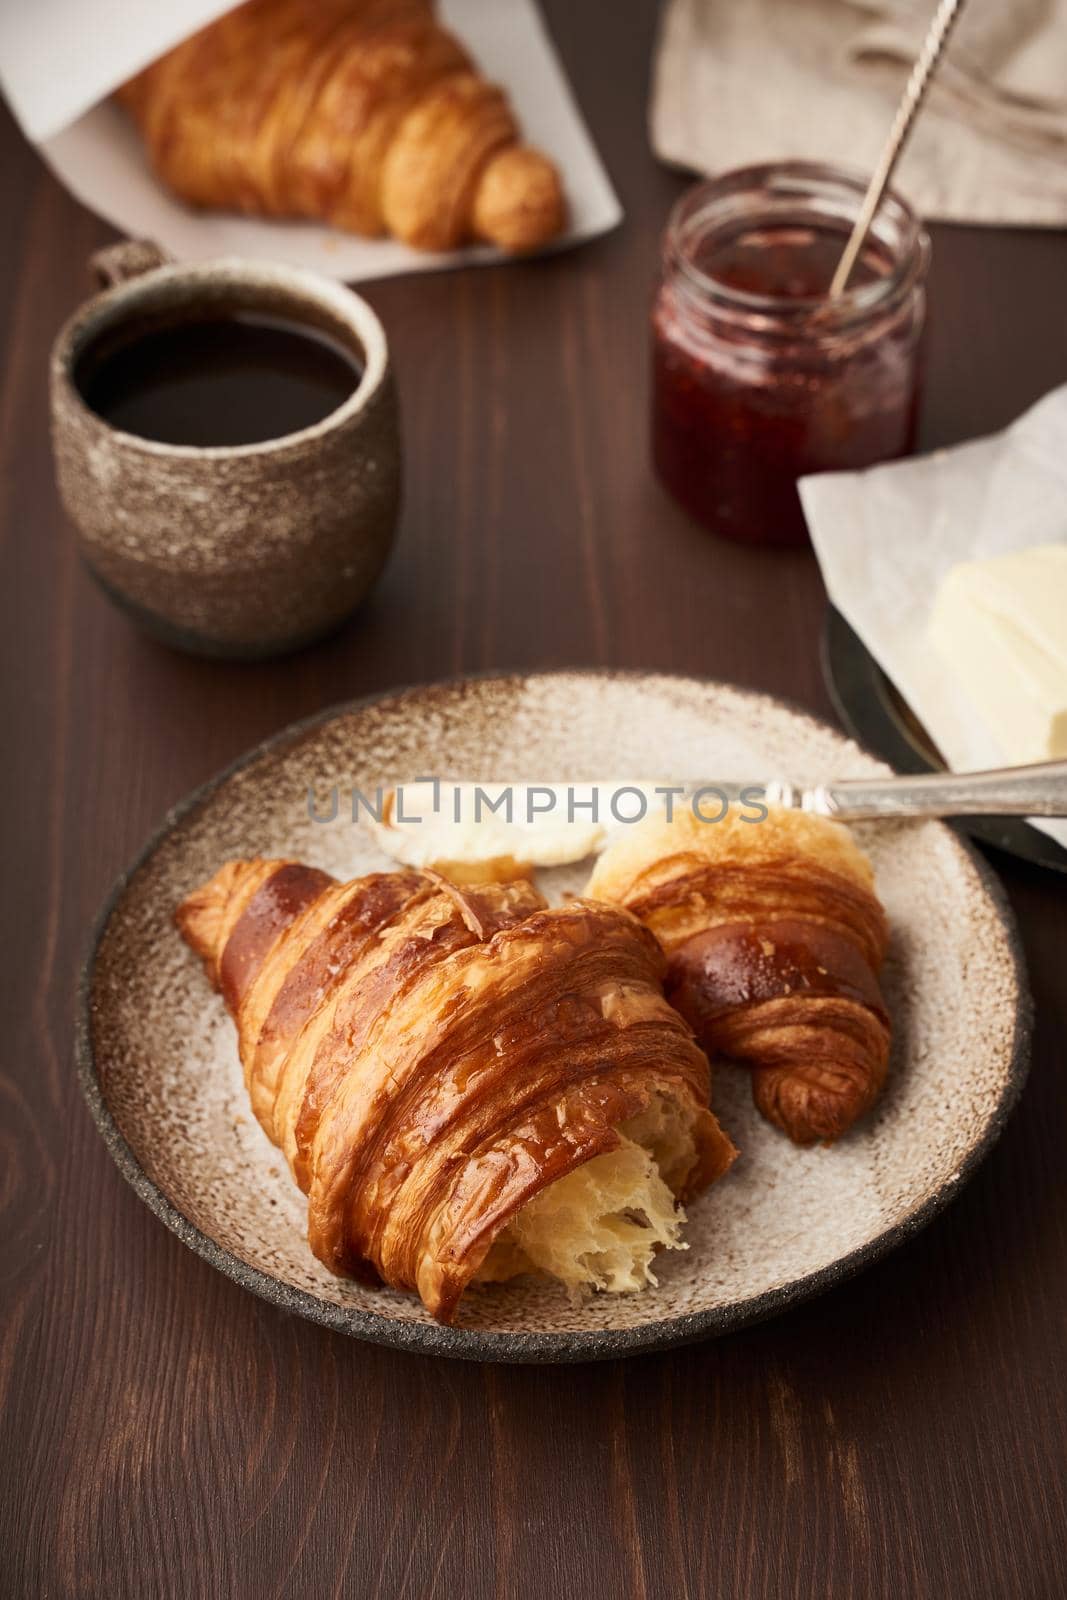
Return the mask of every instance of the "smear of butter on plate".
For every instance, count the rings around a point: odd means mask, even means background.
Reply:
[[[579,861],[603,848],[610,835],[643,812],[663,803],[652,784],[613,782],[538,785],[497,783],[480,785],[443,780],[406,783],[385,794],[380,821],[367,816],[364,822],[385,852],[406,865],[437,870],[457,881],[509,880],[538,867],[553,867]]]

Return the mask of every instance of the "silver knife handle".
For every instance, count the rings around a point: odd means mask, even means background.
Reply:
[[[1002,815],[1053,817],[1067,816],[1067,760],[1029,766],[962,774],[943,773],[885,778],[843,780],[799,790],[794,786],[780,784],[781,791],[793,791],[782,801],[842,821],[886,818]],[[767,785],[769,797],[776,786]]]

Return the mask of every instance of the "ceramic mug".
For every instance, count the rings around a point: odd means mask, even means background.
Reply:
[[[77,531],[80,551],[97,581],[141,626],[171,645],[208,655],[254,659],[296,648],[332,630],[358,606],[382,571],[394,541],[399,506],[401,457],[397,405],[384,329],[368,304],[341,284],[280,265],[231,258],[186,266],[169,262],[151,245],[131,242],[101,253],[93,262],[100,280],[112,284],[73,315],[56,338],[51,361],[52,432],[58,487],[65,508]],[[180,314],[186,309],[212,315],[241,310],[276,316],[324,332],[356,356],[363,372],[352,394],[333,412],[306,429],[258,444],[204,448],[160,443],[117,430],[88,407],[74,382],[75,363],[94,341],[126,321]]]

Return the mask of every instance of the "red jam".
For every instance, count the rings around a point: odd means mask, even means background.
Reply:
[[[796,484],[808,472],[864,467],[904,455],[914,448],[926,241],[902,203],[892,200],[840,299],[830,303],[826,295],[859,199],[859,186],[827,169],[799,164],[741,172],[696,188],[677,207],[667,234],[664,276],[653,307],[653,456],[658,477],[679,502],[706,527],[737,542],[804,545],[808,536]]]

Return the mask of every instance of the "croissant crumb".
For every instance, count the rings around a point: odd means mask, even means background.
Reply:
[[[516,1215],[496,1241],[478,1276],[478,1281],[497,1281],[536,1271],[556,1278],[572,1291],[634,1292],[656,1283],[651,1261],[661,1249],[687,1249],[680,1234],[686,1217],[666,1176],[688,1173],[695,1161],[695,1142],[683,1109],[659,1095],[649,1110],[619,1126],[619,1148],[601,1154],[544,1190]]]

